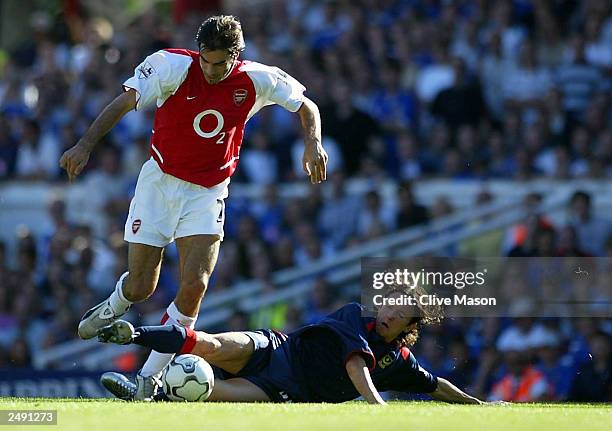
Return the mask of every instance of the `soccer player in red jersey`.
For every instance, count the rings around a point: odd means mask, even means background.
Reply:
[[[239,59],[244,43],[240,21],[232,16],[213,16],[203,22],[196,35],[199,51],[165,49],[148,56],[135,70],[134,76],[123,83],[124,92],[112,101],[95,120],[78,143],[63,154],[60,163],[71,181],[83,170],[94,147],[126,113],[156,103],[150,150],[151,158],[142,167],[126,221],[124,239],[129,242],[128,271],[121,276],[109,298],[86,312],[79,325],[78,332],[82,339],[94,338],[97,330],[113,322],[127,311],[132,303],[146,300],[154,291],[158,282],[164,246],[176,240],[179,255],[181,280],[177,296],[167,309],[161,322],[193,328],[210,276],[214,269],[223,235],[224,201],[228,194],[229,181],[237,166],[246,122],[264,106],[277,104],[299,115],[304,133],[303,167],[313,184],[326,180],[327,155],[321,143],[320,115],[316,104],[303,95],[305,88],[296,80],[278,68]],[[153,352],[137,376],[138,400],[154,396],[158,382],[157,377],[173,355]]]

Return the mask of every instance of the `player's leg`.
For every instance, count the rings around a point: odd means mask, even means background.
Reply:
[[[176,242],[179,254],[180,274],[180,287],[174,302],[178,310],[184,315],[196,318],[199,311],[201,302],[207,288],[210,277],[217,262],[221,240],[219,235],[194,235],[176,239]]]
[[[232,374],[236,374],[242,370],[252,357],[256,349],[265,355],[265,350],[271,345],[268,339],[262,332],[234,332],[211,334],[177,325],[145,326],[134,328],[128,321],[119,320],[97,332],[99,341],[126,344],[132,343],[151,348],[163,353],[194,354],[204,358],[210,363]],[[245,379],[233,378],[226,380],[217,380],[209,401],[228,401],[243,402],[270,401],[268,395],[256,385]],[[101,380],[102,384],[116,396],[122,399],[138,399],[138,388],[147,382],[139,375],[135,385],[119,373],[105,373]]]
[[[231,378],[233,379],[224,380],[216,379],[212,392],[207,401],[232,402],[260,402],[270,401],[269,397],[263,390],[253,383],[243,378]]]
[[[177,325],[145,326],[135,328],[128,322],[120,320],[98,331],[98,340],[102,342],[110,342],[118,344],[127,344],[131,343],[150,348],[161,354],[193,354],[204,358],[211,364],[232,374],[236,374],[242,370],[251,358],[256,348],[260,350],[268,347],[269,341],[264,335],[254,332],[231,332],[212,334]]]
[[[255,350],[255,345],[253,339],[244,332],[230,332],[215,334],[211,334],[197,330],[196,335],[196,342],[190,353],[202,357],[211,364],[232,374],[238,374],[245,366],[251,358]]]
[[[97,329],[107,325],[126,312],[132,303],[146,299],[154,291],[158,281],[163,249],[171,241],[174,230],[173,212],[169,210],[167,199],[164,191],[166,177],[153,159],[144,163],[138,178],[134,197],[131,202],[124,230],[124,238],[129,244],[128,272],[124,273],[116,284],[115,289],[109,298],[86,312],[79,325],[78,331],[80,338],[87,339],[95,337]]]
[[[149,297],[155,290],[159,277],[163,253],[163,248],[144,244],[129,243],[128,272],[124,273],[117,282],[114,290],[109,298],[87,311],[82,318],[78,328],[78,334],[83,339],[89,339],[95,336],[97,330],[111,323],[125,313],[133,303],[142,301]]]
[[[128,250],[128,274],[122,286],[121,293],[124,298],[131,303],[143,301],[152,295],[155,290],[159,280],[164,248],[144,244],[130,243]]]
[[[226,380],[216,379],[212,392],[207,401],[216,402],[261,402],[270,401],[269,397],[263,390],[253,383],[246,379],[242,378],[234,378]],[[115,372],[107,372],[102,375],[100,380],[103,386],[106,388],[118,398],[128,401],[135,399],[136,385],[123,375]]]
[[[161,323],[169,325],[174,324],[190,328],[194,328],[201,301],[207,288],[209,279],[214,269],[218,257],[220,242],[220,235],[193,235],[176,239],[179,256],[180,286],[174,302],[170,304]],[[153,351],[141,369],[140,374],[144,377],[158,376],[174,355]]]
[[[223,237],[223,199],[228,196],[227,181],[211,188],[204,188],[168,176],[168,181],[174,181],[174,195],[180,203],[178,217],[171,236],[175,238],[179,254],[179,262],[180,280],[179,291],[174,302],[170,304],[162,321],[165,324],[175,324],[193,328],[196,320],[200,304],[217,260],[220,242]],[[172,355],[165,355],[154,351],[149,357],[140,372],[141,376],[154,378],[158,376],[171,359]],[[137,395],[140,400],[140,390]]]

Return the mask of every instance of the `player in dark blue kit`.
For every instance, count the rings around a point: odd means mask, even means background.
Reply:
[[[433,375],[419,365],[409,348],[418,339],[418,326],[439,321],[442,317],[437,310],[404,306],[383,306],[379,308],[376,317],[362,317],[362,305],[351,302],[315,324],[303,327],[288,335],[274,330],[263,330],[212,334],[177,326],[147,326],[134,328],[128,322],[118,321],[98,331],[100,341],[121,344],[133,343],[148,347],[162,353],[193,354],[200,356],[222,371],[224,379],[217,379],[209,401],[329,402],[334,403],[352,400],[361,396],[370,403],[386,404],[378,391],[394,391],[427,393],[435,399],[450,402],[479,404],[484,402],[465,393],[446,380]],[[121,399],[131,399],[135,390],[135,385],[118,373],[106,373],[101,380],[104,386]],[[398,288],[388,294],[387,298],[394,298],[413,290]]]

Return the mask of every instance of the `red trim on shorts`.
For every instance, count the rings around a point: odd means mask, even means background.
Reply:
[[[160,322],[162,325],[166,324],[166,323],[169,318],[169,316],[167,312],[164,312],[164,315],[162,317]]]
[[[184,327],[186,333],[186,337],[185,341],[178,354],[186,354],[191,353],[196,344],[197,340],[196,333],[193,329],[186,327]]]

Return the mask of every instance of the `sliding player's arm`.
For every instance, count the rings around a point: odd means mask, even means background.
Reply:
[[[350,357],[346,363],[346,370],[353,384],[362,397],[371,404],[378,404],[385,405],[386,403],[383,399],[374,385],[369,370],[363,357],[357,354],[355,354]]]
[[[475,404],[486,404],[485,402],[464,392],[445,379],[438,377],[438,383],[437,388],[434,392],[427,394],[437,400],[452,403]]]

